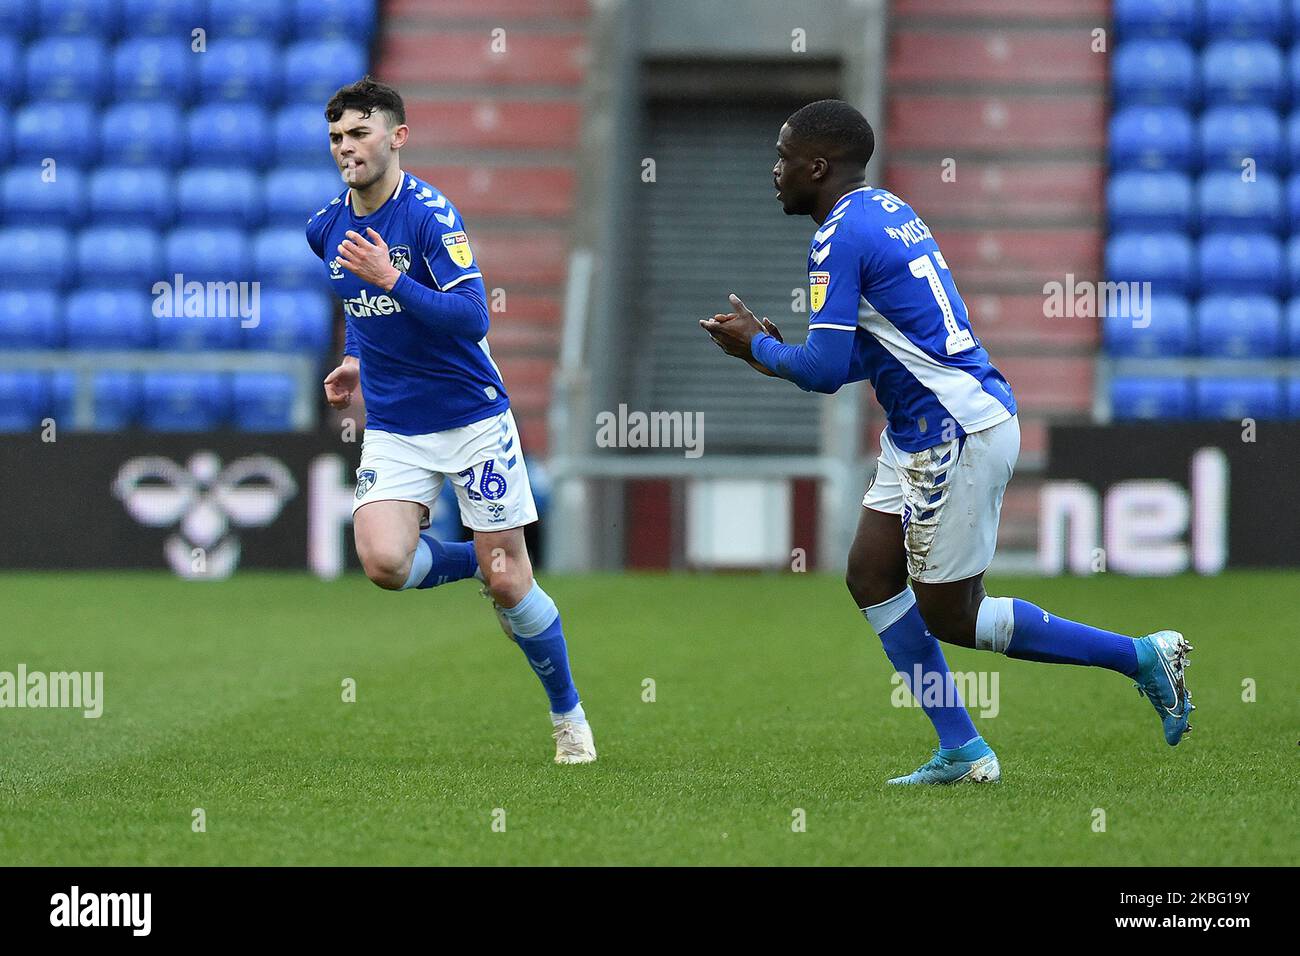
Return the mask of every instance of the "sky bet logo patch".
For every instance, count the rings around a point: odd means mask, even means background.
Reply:
[[[445,234],[441,237],[441,241],[447,249],[453,261],[462,268],[470,266],[473,260],[466,233],[461,231]]]
[[[830,279],[830,272],[810,272],[809,277],[810,304],[811,312],[816,313],[821,309],[824,303]]]

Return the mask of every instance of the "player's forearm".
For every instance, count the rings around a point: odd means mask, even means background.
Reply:
[[[751,344],[752,354],[758,362],[779,376],[792,382],[803,390],[832,394],[848,381],[848,371],[853,339],[852,333],[838,330],[813,329],[803,345],[789,345],[778,342],[765,332],[755,336]]]
[[[468,337],[476,341],[487,335],[489,321],[486,305],[481,296],[469,288],[443,292],[426,287],[404,274],[400,274],[390,293],[411,316],[444,334]]]

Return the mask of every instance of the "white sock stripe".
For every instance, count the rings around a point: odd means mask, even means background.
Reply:
[[[414,588],[421,582],[431,569],[433,561],[432,553],[428,544],[421,538],[417,538],[417,543],[408,577],[402,588],[407,589]]]
[[[991,597],[986,595],[981,603],[977,613],[975,640],[976,648],[1005,654],[1014,633],[1014,612],[1013,599],[1008,597]]]
[[[510,608],[502,608],[502,613],[510,623],[514,634],[522,638],[534,637],[542,633],[552,625],[558,616],[558,610],[554,602],[534,579],[532,588],[518,604]]]
[[[903,591],[884,602],[860,610],[878,635],[905,615],[915,604],[915,596],[910,587],[905,587]]]

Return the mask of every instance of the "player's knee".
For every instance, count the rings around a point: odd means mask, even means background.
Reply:
[[[901,592],[906,585],[905,579],[899,580],[864,563],[857,564],[850,558],[845,578],[845,583],[858,608],[864,608],[883,603]]]
[[[359,555],[366,575],[373,583],[382,588],[390,590],[398,590],[402,588],[409,573],[411,556],[401,551],[387,548],[378,548],[372,550],[362,551]]]
[[[976,627],[976,612],[964,606],[937,606],[918,601],[918,607],[928,630],[941,641],[966,646],[973,646]]]
[[[508,608],[516,606],[527,594],[531,589],[533,582],[531,568],[519,566],[485,573],[488,589],[497,605]]]

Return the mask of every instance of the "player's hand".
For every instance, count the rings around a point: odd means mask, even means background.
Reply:
[[[731,313],[715,314],[712,319],[700,320],[700,324],[720,348],[728,354],[746,361],[751,367],[765,375],[772,376],[772,372],[754,360],[751,347],[752,340],[758,333],[766,331],[781,341],[775,326],[765,318],[760,322],[735,294],[730,294],[729,299],[733,309]]]
[[[339,263],[362,280],[390,291],[395,284],[400,273],[391,263],[388,246],[373,228],[367,227],[365,237],[353,230],[346,231],[345,240],[337,246]]]
[[[333,370],[324,380],[324,386],[326,401],[333,409],[343,409],[350,406],[353,393],[359,386],[359,365],[356,361],[345,358],[344,362]]]

